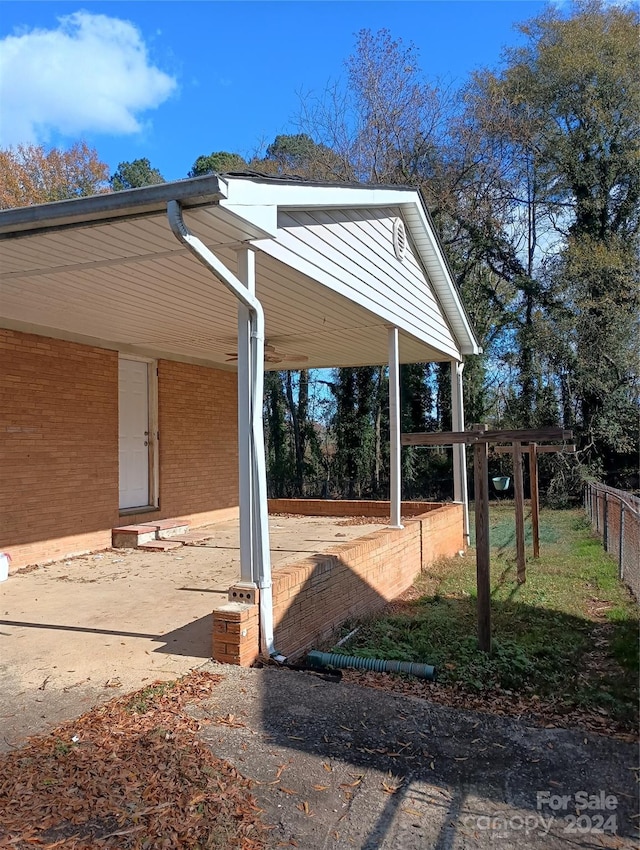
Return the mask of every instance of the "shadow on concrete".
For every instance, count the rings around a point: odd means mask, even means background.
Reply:
[[[314,674],[267,668],[260,671],[259,728],[271,748],[278,748],[278,761],[285,763],[287,754],[300,764],[300,795],[319,816],[323,793],[313,794],[314,783],[330,783],[332,775],[319,768],[325,763],[344,778],[339,788],[348,792],[347,803],[334,801],[328,829],[350,836],[335,847],[354,846],[370,850],[431,847],[441,850],[463,847],[464,836],[514,818],[505,846],[534,848],[601,847],[600,834],[566,835],[567,817],[576,814],[571,802],[580,790],[592,795],[616,795],[616,836],[634,836],[635,745],[585,732],[536,727],[519,720],[446,708],[423,699],[404,697],[348,683],[330,684]],[[308,818],[292,807],[279,838],[292,836],[304,847],[324,846],[321,834],[309,834]],[[565,809],[557,811],[538,807],[538,793],[570,795]],[[544,835],[541,818],[554,815],[555,835]],[[296,790],[293,766],[281,783]],[[531,826],[531,833],[523,833],[523,817]],[[485,834],[486,846],[497,836]],[[282,793],[276,805],[285,807]]]
[[[164,646],[154,648],[152,652],[208,659],[211,658],[211,648],[213,624],[212,615],[206,615],[169,632],[158,634],[145,633],[130,631],[61,624],[27,622],[29,621],[0,620],[0,625],[40,630],[44,632],[48,630],[133,638],[148,640],[155,643],[164,643]]]
[[[424,682],[424,699],[399,696],[350,684],[329,684],[316,673],[267,668],[259,671],[261,684],[257,698],[259,730],[273,746],[316,763],[341,763],[345,776],[375,775],[399,782],[396,792],[370,794],[369,803],[350,801],[346,811],[368,805],[367,831],[352,824],[351,843],[366,850],[429,847],[444,850],[460,846],[462,824],[500,823],[505,813],[528,819],[535,834],[525,834],[512,825],[506,846],[553,847],[571,846],[586,848],[602,846],[598,832],[566,835],[565,829],[576,807],[558,811],[538,807],[537,792],[575,796],[580,790],[594,796],[602,793],[616,795],[616,835],[634,835],[635,747],[625,742],[579,731],[540,728],[516,719],[449,709],[429,702],[429,693],[437,684]],[[565,653],[567,633],[575,635],[575,670],[580,670],[583,647],[592,648],[597,624],[578,617],[521,603],[511,598],[505,601],[492,599],[495,636],[505,638],[528,629],[540,648],[535,663],[553,668],[562,635]],[[323,587],[323,556],[317,556],[317,563],[276,629],[276,646],[279,650],[278,636],[304,632],[304,615],[296,601],[302,599],[333,606],[334,626],[388,605],[386,600],[334,555],[343,572],[339,590]],[[429,619],[429,605],[416,600],[394,604],[394,617],[414,613],[421,603],[423,612],[415,627],[424,630],[425,646],[434,646],[434,656],[419,659],[427,663],[444,664],[447,658],[437,657],[438,621]],[[476,635],[476,600],[469,597],[448,599],[451,620],[459,624],[462,640]],[[412,823],[408,814],[432,808],[434,788],[440,793],[441,823],[428,831]],[[293,812],[288,826],[295,836],[304,836],[308,818]],[[325,846],[323,834],[306,833],[307,847]],[[555,834],[544,835],[542,817],[554,816]],[[307,766],[305,794],[309,794],[311,766]],[[322,772],[316,772],[316,782],[322,783]]]

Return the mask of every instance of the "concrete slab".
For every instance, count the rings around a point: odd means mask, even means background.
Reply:
[[[138,550],[109,550],[19,572],[0,584],[0,749],[10,747],[27,735],[37,733],[66,718],[71,718],[120,691],[132,690],[154,680],[175,678],[202,664],[212,656],[212,608],[227,602],[228,588],[240,579],[238,521],[222,523],[199,530],[206,536],[202,543],[164,552],[145,552]],[[273,567],[325,549],[341,541],[365,534],[372,526],[342,527],[329,518],[275,517],[270,520]]]
[[[540,728],[513,718],[450,709],[418,699],[344,683],[329,682],[317,675],[272,668],[248,669],[220,666],[226,675],[207,703],[193,707],[194,714],[209,721],[199,733],[217,756],[227,760],[256,783],[254,792],[272,830],[269,846],[332,850],[426,850],[487,850],[498,846],[504,850],[550,850],[636,847],[637,789],[637,749],[634,744],[579,731]],[[594,802],[592,808],[578,809],[582,799]]]
[[[153,540],[140,544],[137,548],[146,551],[161,551],[165,552],[182,548],[183,544],[178,541],[160,539],[158,540]]]

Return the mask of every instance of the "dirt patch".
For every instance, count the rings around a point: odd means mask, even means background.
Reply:
[[[564,702],[560,699],[553,700],[533,695],[511,693],[497,688],[490,693],[472,693],[456,684],[433,684],[419,680],[386,674],[346,670],[342,672],[344,681],[392,693],[418,697],[451,708],[470,710],[503,717],[510,717],[546,728],[579,729],[616,738],[623,741],[631,742],[640,740],[635,726],[612,719],[606,711],[582,709]]]

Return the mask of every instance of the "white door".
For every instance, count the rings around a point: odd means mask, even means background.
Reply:
[[[119,358],[119,502],[120,509],[149,506],[149,434],[150,430],[149,417],[149,363]]]

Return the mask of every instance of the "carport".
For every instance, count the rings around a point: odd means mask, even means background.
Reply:
[[[259,587],[262,652],[274,651],[262,415],[262,368],[285,369],[389,364],[391,427],[391,525],[401,526],[399,403],[399,363],[450,361],[454,431],[464,429],[461,382],[463,356],[480,351],[420,194],[411,188],[328,185],[237,174],[203,177],[134,190],[0,212],[0,326],[9,332],[5,348],[18,363],[24,339],[45,358],[49,339],[75,345],[61,363],[84,362],[82,354],[116,353],[118,362],[147,364],[126,378],[134,396],[139,376],[151,398],[157,389],[152,369],[158,361],[237,372],[237,445],[242,579]],[[41,480],[24,465],[32,447],[47,440],[48,409],[14,410],[23,382],[43,389],[31,360],[2,383],[5,442],[25,447],[19,465],[3,478],[0,501],[13,517],[0,549],[25,560],[34,521],[29,509],[11,510],[19,494]],[[160,517],[166,501],[163,491],[163,433],[151,411],[141,426],[119,431],[120,516]],[[42,457],[76,468],[73,439],[60,438]],[[454,500],[466,503],[464,446],[454,448]],[[110,516],[112,493],[104,483],[104,512],[91,523],[92,534]],[[127,484],[129,475],[140,468],[143,486]],[[114,448],[111,424],[103,444]]]

